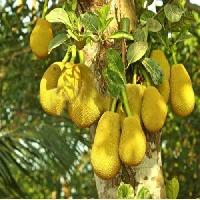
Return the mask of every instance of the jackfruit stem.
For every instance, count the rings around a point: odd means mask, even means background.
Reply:
[[[133,84],[136,84],[137,82],[137,66],[135,66],[134,68],[133,77],[133,81],[132,79]]]
[[[77,46],[73,45],[71,47],[71,57],[70,62],[73,63],[74,63],[74,62],[76,58],[76,47]]]
[[[65,63],[69,60],[70,48],[68,47],[67,51],[62,61],[64,63]]]
[[[84,64],[84,54],[83,50],[79,50],[78,52],[79,56],[79,62],[80,64]]]
[[[175,53],[172,49],[171,53],[172,51],[172,57],[174,64],[177,64],[177,61]]]
[[[48,9],[48,0],[45,0],[42,14],[42,19],[45,19],[45,16]]]
[[[145,70],[142,70],[142,73],[146,82],[146,85],[149,86],[151,85],[151,82],[148,75]]]
[[[121,92],[122,94],[123,103],[125,108],[126,114],[127,112],[127,116],[132,116],[132,114],[129,107],[128,100],[125,87],[124,87]]]
[[[111,107],[110,111],[115,112],[117,100],[117,98],[113,98]]]

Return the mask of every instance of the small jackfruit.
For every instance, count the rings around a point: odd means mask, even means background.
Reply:
[[[30,46],[34,54],[39,58],[43,58],[47,56],[48,54],[48,46],[50,42],[53,37],[53,33],[52,31],[51,24],[47,21],[44,19],[40,19],[42,18],[38,19],[34,28],[30,36]]]
[[[106,111],[101,117],[98,123],[95,136],[94,138],[94,142],[92,146],[91,155],[91,163],[93,167],[94,171],[96,175],[103,179],[110,179],[112,178],[119,172],[120,168],[120,161],[118,152],[120,135],[120,121],[119,114],[110,111]]]
[[[57,85],[58,80],[63,68],[64,68],[64,64],[61,62],[55,62],[46,70],[41,80],[40,85],[40,102],[44,111],[50,114],[55,115],[59,115],[63,112],[65,105],[65,99],[61,92],[58,90]]]
[[[166,103],[167,103],[169,99],[170,89],[169,81],[166,79],[164,79],[160,85],[159,84],[158,89],[160,93],[163,97]]]
[[[141,112],[142,120],[146,129],[150,132],[156,132],[160,130],[163,126],[167,115],[167,106],[164,99],[155,87],[151,86],[149,86],[145,89],[143,97],[142,106]]]
[[[146,137],[143,131],[140,123],[140,119],[138,115],[133,115],[135,116],[126,117],[123,122],[122,131],[120,139],[119,152],[120,159],[126,164],[131,166],[138,165],[142,160],[145,154],[146,150]]]
[[[66,62],[63,70],[62,73],[59,78],[58,81],[57,88],[58,86],[59,90],[63,90],[63,95],[64,95],[67,102],[71,102],[78,94],[79,90],[81,86],[81,79],[80,70],[78,66],[73,64],[73,63],[68,62],[67,64]]]
[[[168,61],[163,51],[159,49],[155,50],[154,49],[151,53],[150,57],[154,60],[160,65],[163,72],[163,75],[164,79],[169,80],[170,76],[170,66]]]
[[[81,64],[78,65],[81,75],[81,85],[78,96],[74,99],[74,101],[69,103],[68,106],[68,113],[72,121],[78,126],[84,128],[84,127],[88,127],[96,121],[100,116],[102,112],[103,111],[102,106],[100,103],[100,96],[96,88],[93,74],[91,70],[86,66]]]
[[[141,107],[142,103],[143,93],[144,95],[145,86],[138,84],[126,84],[126,89],[130,110],[133,115],[136,114],[140,116]]]
[[[171,70],[171,77],[170,81],[171,95],[171,102],[172,108],[174,112],[176,115],[184,117],[187,116],[193,111],[195,103],[195,98],[191,80],[189,75],[187,71],[184,66],[185,65],[179,64],[173,64]]]

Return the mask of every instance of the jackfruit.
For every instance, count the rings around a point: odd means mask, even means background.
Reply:
[[[99,94],[99,104],[101,107],[101,111],[104,112],[109,110],[111,106],[112,100],[112,98],[108,95]]]
[[[155,87],[151,86],[149,86],[145,89],[143,97],[142,106],[141,112],[142,120],[146,129],[150,132],[156,132],[160,130],[163,126],[166,118],[167,112],[167,106],[164,99]]]
[[[169,99],[170,89],[169,81],[166,79],[164,79],[162,83],[158,86],[158,90],[163,97],[166,103],[167,103]]]
[[[106,111],[101,117],[98,123],[95,136],[94,138],[94,142],[92,146],[91,155],[91,163],[93,167],[94,171],[96,175],[103,179],[110,179],[112,178],[119,172],[120,168],[120,161],[118,152],[120,135],[120,121],[119,114],[110,111]]]
[[[74,99],[74,101],[68,104],[68,113],[71,119],[78,127],[82,127],[83,128],[88,127],[96,121],[100,116],[102,112],[102,106],[100,100],[100,96],[96,88],[93,73],[87,66],[80,64],[78,66],[80,70],[81,76],[81,85],[78,96]]]
[[[146,148],[146,138],[141,126],[140,121],[140,119],[138,115],[133,115],[135,116],[130,116],[125,118],[123,122],[122,131],[120,139],[119,150],[119,154],[120,158],[124,164],[132,166],[137,165],[142,161],[142,160],[145,154]]]
[[[184,117],[187,116],[193,111],[195,103],[195,99],[194,92],[192,87],[192,83],[189,75],[187,71],[184,66],[185,65],[179,64],[173,64],[171,70],[171,77],[170,81],[171,95],[171,102],[172,108],[174,112],[176,115]]]
[[[51,24],[47,21],[44,19],[40,19],[42,18],[38,19],[34,28],[30,36],[30,46],[34,54],[39,58],[43,58],[47,56],[48,54],[48,46],[50,42],[53,37],[53,33],[52,31]]]
[[[168,61],[163,51],[159,49],[155,50],[154,49],[151,53],[150,57],[157,62],[160,66],[163,72],[163,78],[167,80],[169,80],[170,76],[170,66]]]
[[[63,112],[65,105],[65,99],[62,93],[58,90],[57,85],[58,79],[62,72],[63,67],[64,69],[64,64],[61,62],[55,62],[46,70],[41,80],[40,85],[40,102],[44,111],[50,114],[55,115],[59,115]]]
[[[143,95],[144,94],[145,86],[138,84],[126,84],[126,91],[128,99],[128,103],[129,103],[130,110],[133,115],[136,114],[140,116],[141,107]]]
[[[67,62],[69,63],[66,63],[62,72],[62,73],[59,78],[58,81],[57,87],[61,90],[63,90],[63,95],[64,95],[67,102],[70,102],[75,99],[75,98],[78,94],[79,90],[81,86],[81,79],[80,70],[78,66],[73,64],[74,63]]]

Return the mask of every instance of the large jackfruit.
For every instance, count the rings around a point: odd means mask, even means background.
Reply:
[[[193,111],[195,103],[195,99],[194,92],[192,87],[192,83],[189,75],[184,66],[185,65],[179,64],[173,64],[171,70],[171,77],[170,81],[171,93],[171,102],[172,108],[174,112],[176,115],[184,117],[187,116]]]
[[[65,99],[61,91],[58,90],[57,85],[58,79],[62,72],[63,67],[64,69],[64,64],[61,62],[55,62],[46,70],[41,80],[40,85],[40,102],[44,111],[50,114],[55,115],[59,115],[63,112],[65,105]]]
[[[164,78],[164,79],[169,80],[170,76],[170,66],[168,61],[163,51],[159,49],[155,50],[154,49],[151,53],[150,57],[154,60],[160,65],[163,72]]]
[[[59,90],[61,90],[63,91],[63,95],[64,95],[67,102],[71,102],[78,94],[79,90],[81,86],[81,77],[80,70],[78,66],[79,65],[73,65],[75,64],[69,62],[67,63],[66,63],[62,72],[58,80],[57,88],[58,86]]]
[[[38,19],[34,28],[30,36],[30,46],[34,54],[39,58],[43,58],[47,56],[48,54],[48,47],[49,43],[53,37],[53,33],[52,31],[51,24],[47,21],[44,19],[40,19],[42,18]]]
[[[167,106],[165,102],[163,97],[160,94],[156,88],[152,86],[149,86],[145,89],[143,97],[142,106],[141,112],[142,120],[146,129],[150,132],[156,132],[160,130],[163,126],[166,118],[167,112]]]
[[[170,89],[169,81],[166,79],[165,78],[159,86],[158,85],[158,90],[163,97],[166,103],[167,103],[169,99]]]
[[[106,111],[101,117],[98,123],[95,136],[94,141],[91,152],[91,161],[94,171],[96,175],[103,179],[110,179],[112,178],[119,172],[120,168],[120,161],[118,152],[120,135],[120,121],[119,114],[110,111]]]
[[[120,159],[126,164],[131,166],[138,165],[142,160],[145,154],[146,148],[146,138],[141,126],[140,121],[140,119],[138,115],[134,115],[134,116],[127,117],[125,118],[123,123],[121,136],[120,139],[119,151]]]
[[[133,115],[136,114],[140,116],[141,107],[142,103],[143,93],[144,95],[145,86],[138,84],[126,84],[126,89],[130,110]]]
[[[100,97],[100,95],[97,90],[95,86],[95,84],[94,77],[92,72],[87,66],[78,64],[78,66],[80,70],[81,76],[81,85],[78,96],[74,99],[74,101],[68,104],[68,112],[71,119],[77,126],[82,127],[88,127],[92,124],[99,118],[101,113],[103,112],[103,108],[101,104]]]

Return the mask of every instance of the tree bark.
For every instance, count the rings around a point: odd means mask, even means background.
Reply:
[[[151,134],[146,132],[147,142],[147,149],[145,157],[139,165],[134,167],[123,166],[126,170],[128,177],[125,181],[124,179],[121,167],[120,173],[116,177],[111,180],[103,180],[95,175],[95,180],[99,198],[104,199],[117,198],[117,189],[121,181],[123,181],[132,185],[137,192],[142,186],[148,188],[153,198],[157,198],[158,199],[162,198],[166,198],[164,180],[162,170],[162,166],[160,146],[160,139],[161,133]],[[131,24],[131,31],[134,31],[136,24],[137,19],[135,9],[134,0],[120,0],[100,1],[96,0],[91,2],[83,9],[88,10],[92,10],[103,5],[103,3],[110,3],[111,8],[110,15],[114,17],[111,27],[107,30],[108,34],[116,30],[120,17],[129,17]],[[88,45],[84,49],[86,64],[95,70],[97,63],[100,63],[99,58],[100,57],[98,53],[101,48],[98,44],[91,45],[93,46]],[[92,138],[93,139],[97,125],[93,125],[90,130]]]

